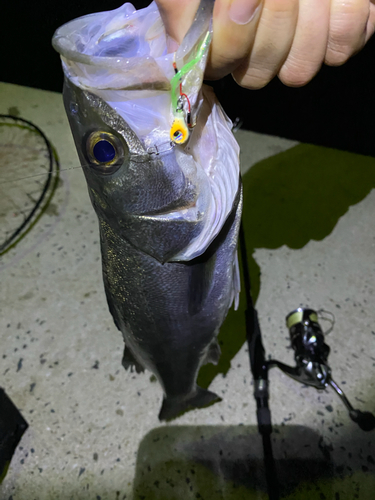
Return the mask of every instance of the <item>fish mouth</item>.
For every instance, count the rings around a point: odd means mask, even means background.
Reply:
[[[146,217],[163,218],[167,217],[171,219],[180,218],[188,220],[195,220],[199,219],[199,206],[196,186],[190,182],[187,182],[187,187],[182,197],[165,207],[151,211],[147,211],[147,213],[141,214],[141,217],[146,218]]]
[[[240,191],[239,146],[231,131],[231,123],[218,102],[212,88],[204,85],[202,89],[202,103],[197,124],[190,139],[185,151],[190,154],[197,166],[198,174],[199,195],[196,204],[185,211],[179,210],[176,214],[171,212],[170,217],[185,217],[191,221],[191,217],[199,217],[203,218],[202,230],[198,236],[192,240],[188,247],[178,254],[174,256],[172,260],[181,260],[186,261],[191,260],[203,254],[214,240],[221,230],[233,209]],[[179,161],[179,146],[176,150],[177,161]]]

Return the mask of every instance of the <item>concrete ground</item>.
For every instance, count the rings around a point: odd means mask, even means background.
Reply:
[[[256,420],[246,344],[231,361],[231,367],[226,376],[217,375],[209,387],[223,397],[223,401],[206,409],[192,411],[172,422],[162,425],[157,418],[163,392],[148,372],[139,375],[125,372],[121,365],[123,342],[108,311],[102,284],[97,220],[90,203],[84,178],[80,169],[60,94],[0,83],[0,113],[16,113],[38,125],[54,145],[61,162],[61,180],[48,207],[30,232],[12,249],[0,258],[0,383],[30,424],[14,455],[7,474],[0,488],[0,500],[62,500],[185,499],[196,498],[213,499],[266,498],[261,444],[255,428]],[[375,412],[375,318],[374,295],[375,269],[375,190],[370,190],[335,221],[332,232],[319,241],[312,239],[299,249],[284,245],[274,248],[256,248],[253,256],[261,271],[260,291],[257,303],[267,354],[293,364],[285,321],[286,314],[301,304],[334,312],[336,320],[334,331],[326,339],[332,350],[329,360],[334,376],[356,408]],[[304,387],[276,370],[270,373],[271,407],[275,431],[273,439],[283,498],[369,499],[374,499],[375,477],[375,432],[364,433],[351,421],[345,408],[333,392]],[[241,147],[241,162],[244,172],[264,160],[296,146],[296,142],[240,130],[236,134]],[[25,172],[15,173],[15,185],[22,189],[27,181]],[[8,188],[3,182],[5,165],[0,163],[0,193]]]

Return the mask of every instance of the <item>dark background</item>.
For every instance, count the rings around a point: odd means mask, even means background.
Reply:
[[[238,117],[243,120],[243,128],[302,141],[375,156],[375,126],[373,117],[375,108],[375,70],[374,66],[375,42],[374,37],[362,51],[343,66],[336,68],[324,67],[311,83],[301,88],[287,88],[276,78],[264,89],[254,91],[242,89],[229,77],[213,84],[223,106],[232,119]],[[116,8],[122,4],[122,0],[77,0],[55,1],[36,0],[32,3],[19,0],[8,0],[2,4],[1,20],[2,30],[0,80],[48,90],[61,91],[63,77],[58,56],[51,47],[50,41],[55,29],[69,20],[89,13]],[[139,0],[133,2],[136,8],[146,7],[150,1]]]

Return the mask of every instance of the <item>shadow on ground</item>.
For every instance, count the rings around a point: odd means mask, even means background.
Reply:
[[[261,439],[255,427],[247,426],[172,426],[155,429],[148,433],[142,441],[139,448],[133,489],[134,500],[178,500],[182,499],[219,500],[267,500]],[[322,500],[326,499],[343,500],[352,500],[356,498],[370,500],[375,486],[375,476],[367,471],[351,472],[334,470],[331,454],[332,448],[323,443],[322,438],[312,430],[301,426],[274,426],[273,446],[279,480],[280,492],[282,500]]]
[[[285,245],[293,249],[301,249],[311,240],[322,240],[330,234],[340,218],[348,211],[349,207],[363,200],[375,186],[375,158],[364,156],[327,148],[303,144],[260,162],[252,167],[244,176],[244,224],[252,286],[253,299],[257,299],[260,288],[260,270],[253,256],[256,249],[260,248],[275,249]],[[197,384],[207,388],[218,373],[226,374],[230,367],[230,363],[245,341],[245,325],[244,321],[245,297],[242,292],[239,311],[231,310],[220,331],[219,338],[222,354],[218,365],[204,365],[200,371]]]

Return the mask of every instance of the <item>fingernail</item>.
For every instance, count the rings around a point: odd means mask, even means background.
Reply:
[[[253,18],[260,4],[260,0],[233,0],[229,9],[229,18],[235,23],[240,25],[244,25],[250,22]]]

